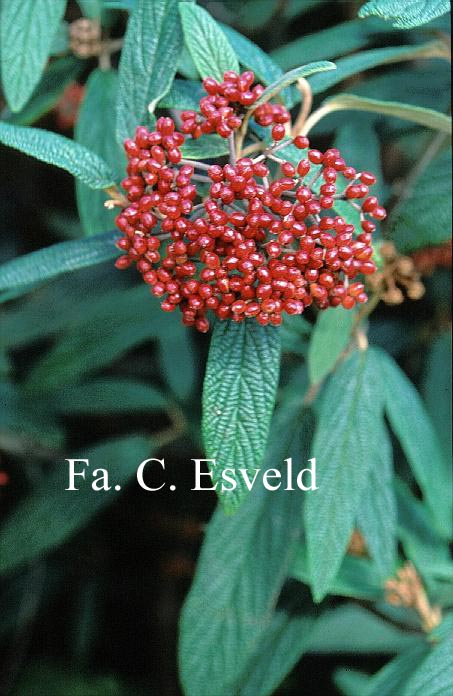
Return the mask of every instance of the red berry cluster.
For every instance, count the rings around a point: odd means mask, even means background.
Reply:
[[[309,141],[303,135],[281,143],[274,133],[272,145],[254,159],[242,157],[233,164],[210,165],[182,160],[180,147],[185,140],[171,118],[159,118],[155,132],[138,126],[134,139],[124,142],[128,159],[127,178],[122,182],[129,203],[117,217],[117,226],[124,234],[117,244],[125,253],[115,261],[118,268],[126,268],[134,262],[155,296],[162,298],[161,306],[164,311],[181,310],[183,323],[205,333],[209,328],[207,313],[212,310],[218,318],[240,321],[253,316],[262,325],[280,325],[283,311],[291,315],[300,314],[313,302],[321,309],[341,305],[348,309],[367,300],[363,282],[356,280],[358,274],[372,274],[376,269],[371,242],[376,220],[382,220],[386,214],[375,196],[369,195],[369,187],[375,183],[374,175],[349,168],[335,147],[323,152],[309,148]],[[226,72],[225,83],[207,82],[213,94],[238,102],[241,94],[250,88],[254,75],[245,72],[241,77]],[[340,216],[331,212],[338,200],[347,201],[359,213],[361,229],[357,231]],[[262,124],[283,126],[284,112],[267,104],[258,114]],[[291,143],[305,153],[295,164],[276,155]],[[202,202],[194,203],[197,197],[201,198],[194,183],[203,182],[209,193]],[[280,167],[272,182],[270,167]],[[214,128],[229,124],[222,117]]]
[[[181,112],[182,125],[181,129],[183,133],[192,135],[196,139],[203,134],[216,133],[222,137],[227,138],[236,130],[241,127],[245,111],[253,106],[264,90],[264,86],[257,84],[252,88],[255,78],[253,71],[246,71],[241,74],[228,70],[224,75],[224,80],[220,83],[212,77],[205,78],[202,83],[207,95],[200,100],[200,113],[189,110]],[[268,126],[275,122],[276,134],[282,133],[278,139],[284,138],[285,130],[283,124],[290,120],[290,114],[284,106],[267,103],[258,106],[253,115],[256,122],[263,126]]]

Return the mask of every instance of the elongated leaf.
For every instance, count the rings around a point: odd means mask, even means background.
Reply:
[[[323,92],[342,81],[351,76],[361,72],[385,64],[414,59],[418,57],[427,57],[440,54],[440,47],[435,41],[421,46],[409,46],[389,47],[360,52],[348,57],[342,58],[336,61],[336,73],[314,75],[309,80],[313,93],[318,94]]]
[[[319,61],[298,67],[284,74],[274,82],[267,87],[259,98],[255,103],[252,108],[254,110],[262,104],[268,101],[274,97],[285,88],[292,84],[301,78],[306,78],[311,75],[322,72],[335,70],[337,68],[335,64],[328,61]]]
[[[406,120],[446,133],[451,133],[451,118],[447,115],[434,110],[410,105],[397,102],[388,102],[380,100],[370,99],[350,94],[340,94],[323,102],[336,110],[344,109],[370,112],[382,115],[392,116]]]
[[[117,105],[117,139],[121,145],[124,139],[133,136],[136,126],[146,125],[148,116],[148,104],[152,112],[158,102],[170,88],[176,71],[178,59],[182,46],[182,35],[179,17],[177,0],[138,0],[135,8],[129,20],[119,67],[119,85]]]
[[[58,411],[65,413],[111,413],[158,410],[165,410],[169,404],[160,390],[143,382],[125,379],[107,379],[96,379],[84,384],[64,387],[58,394],[53,406]]]
[[[357,519],[358,526],[365,538],[368,550],[376,565],[380,577],[384,580],[393,573],[396,561],[397,533],[397,519],[396,502],[393,486],[394,480],[392,447],[386,425],[382,422],[378,450],[372,454],[376,465],[371,469],[368,483],[364,491]]]
[[[181,149],[183,156],[188,159],[202,160],[205,159],[213,159],[228,154],[228,144],[226,140],[217,135],[206,135],[199,139],[187,139]]]
[[[403,252],[412,251],[420,247],[435,245],[451,239],[452,223],[451,198],[451,148],[447,149],[432,161],[416,182],[411,195],[391,220],[392,228],[392,237],[399,249]],[[435,218],[431,215],[435,209]]]
[[[170,89],[167,93],[159,102],[159,108],[173,108],[179,110],[190,110],[199,111],[199,101],[205,94],[201,84],[198,80],[189,80],[175,79]]]
[[[83,62],[72,56],[65,56],[52,62],[44,73],[41,80],[34,91],[30,99],[19,112],[7,114],[4,118],[8,123],[25,126],[31,124],[39,119],[43,115],[52,109],[59,99],[67,86],[77,79],[83,69]]]
[[[452,434],[451,430],[452,414],[452,339],[451,330],[446,330],[434,341],[427,359],[426,371],[423,386],[424,399],[429,413],[437,432],[447,458],[451,452],[451,444]]]
[[[371,0],[362,6],[359,12],[359,17],[367,17],[371,15],[375,15],[381,17],[386,20],[393,20],[393,26],[405,29],[416,27],[425,24],[442,15],[450,12],[450,3],[446,0]]]
[[[283,72],[279,66],[260,48],[254,43],[244,36],[229,26],[222,24],[222,30],[226,35],[241,64],[254,72],[256,77],[266,85],[273,83],[281,77]]]
[[[378,450],[381,431],[379,426],[383,409],[383,396],[380,384],[381,379],[374,352],[368,351],[354,354],[341,365],[328,385],[323,396],[318,424],[313,445],[313,455],[317,460],[317,490],[306,492],[304,512],[311,586],[315,601],[320,601],[329,590],[341,564],[369,477],[370,469],[378,464],[369,454]]]
[[[68,478],[68,463],[63,458],[55,463],[55,467],[41,482],[36,489],[21,501],[0,531],[0,573],[10,571],[55,548],[84,526],[104,507],[118,498],[119,492],[115,490],[114,485],[124,486],[135,473],[140,462],[150,456],[151,441],[141,437],[129,437],[105,442],[76,456],[90,460],[90,468],[87,467],[86,481],[76,477],[78,491],[65,491],[69,487]],[[91,488],[91,472],[100,466],[109,472],[111,491],[96,491]],[[83,469],[83,465],[79,464],[75,470]]]
[[[382,696],[386,695],[391,696],[402,693],[406,685],[408,680],[429,650],[427,643],[414,647],[398,656],[388,663],[370,679],[367,689],[363,696]]]
[[[363,696],[368,685],[370,677],[361,671],[349,668],[340,668],[335,670],[333,676],[333,680],[338,690],[345,696]]]
[[[261,643],[267,640],[279,594],[287,573],[301,529],[298,492],[281,488],[276,491],[267,491],[260,480],[234,517],[226,516],[220,506],[209,524],[193,584],[182,612],[180,631],[179,657],[181,678],[186,696],[228,696],[239,691],[240,685],[247,684],[246,678]],[[264,466],[275,467],[287,456],[293,455],[296,461],[303,461],[308,454],[309,430],[306,424],[311,422],[295,416],[294,409],[284,406],[276,412],[269,448]]]
[[[115,139],[115,108],[118,81],[116,71],[112,70],[105,71],[98,69],[92,72],[86,85],[85,97],[81,107],[75,130],[75,137],[76,141],[102,157],[110,166],[119,179],[126,168],[126,159]],[[85,235],[90,236],[114,228],[114,222],[117,211],[105,209],[105,193],[92,190],[82,182],[76,181],[77,202],[79,213]]]
[[[288,588],[284,588],[283,594],[263,637],[258,644],[243,678],[239,692],[239,696],[270,696],[290,672],[307,648],[309,644],[312,629],[316,622],[306,597],[302,597],[297,603],[295,596],[297,590],[297,598],[301,595],[300,589],[289,584]],[[289,597],[285,598],[285,591]]]
[[[66,0],[9,0],[0,4],[0,56],[3,88],[8,104],[13,111],[18,111],[25,105],[39,81],[52,47],[53,39],[65,11]]]
[[[91,188],[98,189],[104,189],[114,185],[114,175],[107,163],[96,154],[70,139],[52,132],[37,128],[17,126],[4,123],[0,123],[0,143],[21,151],[42,161],[64,169]]]
[[[379,358],[383,375],[383,381],[386,387],[386,410],[391,426],[399,440],[434,519],[439,532],[447,537],[451,533],[452,518],[451,509],[452,505],[451,494],[451,471],[444,457],[443,452],[421,398],[413,385],[388,354],[379,350]]]
[[[348,121],[336,130],[335,145],[341,152],[347,153],[348,164],[358,171],[370,171],[376,176],[377,180],[372,190],[374,195],[378,197],[380,202],[385,202],[386,187],[384,183],[381,162],[381,142],[376,129],[374,121],[368,114],[355,113],[348,115]]]
[[[24,288],[24,292],[28,291],[30,284],[43,281],[66,272],[96,264],[116,257],[119,253],[114,243],[120,235],[116,232],[107,232],[88,239],[62,242],[14,259],[0,266],[0,290],[6,290],[12,288]]]
[[[378,616],[367,609],[357,604],[348,603],[323,612],[316,623],[311,634],[308,652],[321,654],[338,653],[346,653],[359,654],[366,653],[375,654],[384,653],[391,654],[405,651],[424,642],[423,636],[409,633]]]
[[[453,692],[453,634],[451,634],[445,638],[435,647],[418,668],[410,679],[404,691],[404,696],[440,696]]]
[[[225,34],[217,23],[206,10],[190,3],[180,3],[180,12],[186,45],[201,77],[213,76],[222,82],[224,72],[228,70],[239,71],[239,64],[237,58]]]
[[[108,364],[134,346],[157,336],[159,331],[166,329],[170,331],[170,321],[161,315],[156,323],[156,312],[160,311],[159,306],[151,298],[145,286],[141,285],[127,290],[120,290],[103,297],[93,298],[92,307],[85,317],[79,317],[68,329],[50,351],[38,361],[29,375],[25,387],[35,394],[42,395],[70,384],[74,384],[81,381],[85,375]],[[136,312],[131,316],[131,307],[135,307]]]
[[[308,366],[311,383],[318,383],[331,371],[341,354],[349,344],[351,331],[354,320],[355,313],[340,307],[328,309],[319,313],[310,341],[308,355]]]
[[[451,558],[447,542],[439,537],[433,528],[431,516],[425,504],[413,496],[409,488],[401,479],[395,479],[395,491],[398,509],[398,535],[407,558],[411,559],[421,574],[431,594],[436,590],[435,581],[437,573],[436,569],[447,566]]]
[[[219,482],[224,468],[232,468],[236,476],[237,486],[235,490],[222,492],[220,483],[217,491],[226,510],[235,510],[247,494],[246,484],[238,470],[245,469],[252,478],[255,467],[259,467],[265,450],[278,380],[280,355],[280,339],[278,331],[273,327],[261,327],[251,319],[239,324],[227,321],[216,323],[211,341],[203,392],[203,415],[202,426],[206,457],[215,461],[211,468],[213,482]]]
[[[343,559],[339,570],[328,589],[330,594],[372,601],[376,601],[383,598],[383,589],[377,573],[375,564],[368,558],[355,557],[347,554]],[[300,545],[290,575],[294,578],[308,585],[310,584],[311,576],[307,559],[306,546]]]
[[[374,34],[390,32],[387,24],[381,20],[374,18],[369,18],[365,20],[355,20],[341,23],[301,37],[271,52],[271,56],[282,69],[289,70],[300,64],[301,60],[312,61],[332,59],[350,53],[363,47],[372,39]]]

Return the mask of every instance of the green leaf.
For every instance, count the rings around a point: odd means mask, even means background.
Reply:
[[[222,30],[226,35],[241,64],[249,70],[252,70],[257,78],[266,85],[273,83],[281,77],[283,72],[279,66],[260,48],[254,43],[234,29],[225,24],[221,24]]]
[[[319,489],[306,492],[304,510],[310,580],[314,599],[318,602],[327,594],[340,567],[356,518],[371,469],[376,463],[370,453],[377,452],[380,444],[383,397],[374,351],[353,353],[339,368],[328,384],[322,399],[318,424],[312,451],[317,460],[317,485]]]
[[[442,696],[453,692],[453,634],[450,634],[434,647],[410,679],[404,691],[404,696]]]
[[[325,101],[324,105],[334,110],[355,110],[375,113],[377,114],[390,116],[406,120],[446,133],[451,133],[451,117],[434,110],[396,102],[390,102],[360,97],[350,94],[339,94],[334,97]]]
[[[404,29],[416,27],[427,23],[438,17],[447,13],[450,11],[450,3],[446,0],[371,0],[359,9],[359,17],[364,18],[374,14],[386,20],[393,20],[393,26]]]
[[[108,232],[87,239],[62,242],[16,258],[9,261],[0,266],[0,291],[12,288],[24,288],[24,292],[28,292],[30,284],[40,282],[64,273],[96,264],[116,257],[118,253],[115,243],[119,236],[118,232]]]
[[[187,139],[181,149],[184,158],[189,159],[201,160],[206,159],[214,159],[228,154],[228,144],[227,140],[217,135],[205,135],[199,139]]]
[[[100,19],[103,7],[103,3],[102,0],[77,0],[77,1],[84,16],[90,19]]]
[[[424,642],[424,638],[419,634],[411,634],[378,616],[368,609],[357,604],[345,603],[322,613],[311,632],[310,641],[307,652],[318,654],[330,654],[343,653],[360,654],[399,653]]]
[[[452,358],[452,341],[451,330],[446,330],[434,340],[430,351],[427,357],[426,371],[423,383],[423,395],[427,408],[440,440],[447,458],[451,452],[451,445],[452,433],[451,429],[452,415],[451,411],[452,397]]]
[[[351,556],[347,554],[343,559],[339,570],[329,586],[329,594],[375,601],[383,597],[382,584],[379,579],[375,565],[370,559]],[[306,546],[300,546],[290,573],[292,577],[306,584],[310,584],[311,577],[307,560]]]
[[[133,288],[119,290],[97,298],[93,297],[91,309],[81,317],[76,316],[74,321],[56,343],[34,366],[28,377],[25,387],[34,394],[41,395],[80,381],[88,373],[107,365],[136,345],[158,336],[161,331],[172,331],[171,325],[175,320],[171,316],[171,323],[163,314],[156,322],[156,313],[161,311],[158,304],[153,301],[146,286],[140,285]],[[131,314],[132,306],[136,312]]]
[[[225,34],[217,23],[206,10],[190,3],[180,3],[179,8],[186,45],[197,68],[201,78],[211,76],[221,81],[223,80],[223,73],[228,70],[239,71],[239,64],[236,56]]]
[[[115,106],[117,94],[118,77],[116,71],[95,69],[91,73],[86,85],[85,96],[79,114],[75,130],[75,137],[76,141],[102,157],[110,166],[118,179],[126,168],[126,159],[115,139]],[[106,195],[102,192],[93,190],[78,180],[76,184],[77,201],[79,213],[85,235],[90,236],[114,228],[116,211],[107,209],[104,205]]]
[[[377,180],[372,190],[382,203],[385,198],[385,188],[381,163],[381,142],[375,127],[374,119],[370,119],[368,115],[358,113],[353,115],[348,114],[348,120],[337,129],[334,146],[342,152],[347,153],[348,165],[354,167],[358,171],[370,171],[376,176]]]
[[[380,422],[381,431],[378,448],[373,454],[375,465],[371,470],[368,483],[363,493],[362,499],[357,518],[357,524],[364,536],[370,554],[375,563],[379,575],[383,581],[392,574],[395,568],[397,547],[397,513],[393,482],[394,475],[392,446],[386,426]]]
[[[0,8],[0,60],[4,93],[9,106],[14,111],[19,111],[27,102],[39,81],[50,53],[54,36],[64,15],[67,0],[8,0],[2,2]]]
[[[437,42],[431,42],[427,44],[415,46],[403,46],[380,48],[362,52],[340,59],[336,61],[336,72],[334,73],[315,75],[309,79],[310,85],[314,94],[318,94],[323,92],[342,81],[351,76],[366,70],[385,64],[408,60],[419,57],[424,57],[432,56]]]
[[[451,214],[451,148],[447,149],[433,160],[417,180],[410,196],[391,219],[392,231],[392,237],[399,250],[405,253],[423,247],[439,244],[451,238],[452,219]],[[431,213],[435,209],[435,218]]]
[[[26,126],[31,124],[53,108],[60,98],[67,86],[79,77],[83,69],[83,62],[72,56],[67,56],[57,59],[52,62],[44,73],[41,80],[34,91],[30,99],[18,113],[10,113],[2,118],[10,124]]]
[[[53,400],[53,408],[60,412],[68,414],[86,413],[95,414],[163,410],[167,409],[168,403],[161,391],[147,383],[126,379],[99,378],[80,385],[64,385]]]
[[[370,679],[366,690],[363,696],[395,696],[398,694],[402,694],[409,678],[417,668],[429,649],[427,643],[414,647],[398,656],[388,663]]]
[[[239,471],[242,467],[253,478],[254,467],[259,467],[265,450],[278,381],[280,356],[280,337],[276,327],[262,327],[253,320],[246,320],[240,324],[230,321],[217,321],[212,336],[204,383],[202,429],[207,459],[215,460],[211,467],[212,480],[219,485],[217,492],[226,510],[235,510],[249,491]],[[233,468],[237,486],[233,491],[220,491],[222,471],[226,468]]]
[[[10,450],[14,453],[29,456],[30,452],[43,452],[47,456],[50,450],[54,450],[64,446],[64,434],[47,409],[39,403],[31,403],[16,385],[6,382],[0,382],[0,399],[2,406],[0,413],[0,434],[7,442]]]
[[[159,102],[159,108],[165,108],[181,110],[190,110],[199,111],[199,102],[203,95],[205,94],[201,84],[198,80],[187,80],[175,79],[170,89],[167,93]]]
[[[240,696],[271,696],[287,674],[289,674],[307,648],[310,640],[312,627],[316,622],[315,617],[309,613],[310,608],[307,599],[297,602],[294,596],[296,588],[289,584],[286,594],[291,596],[286,598],[285,589],[264,635],[259,642],[246,670],[238,694]],[[297,598],[302,594],[298,587]]]
[[[91,469],[102,467],[109,472],[111,491],[97,491],[92,489],[89,468],[86,475],[87,481],[81,483],[78,491],[66,491],[68,484],[68,463],[62,459],[55,463],[53,470],[45,476],[35,489],[21,501],[3,525],[0,532],[0,573],[8,572],[43,555],[61,544],[74,533],[82,528],[103,508],[117,499],[120,494],[114,489],[114,485],[125,485],[135,473],[140,462],[150,456],[151,444],[150,440],[140,437],[128,437],[121,439],[111,440],[84,451],[77,456],[90,460]]]
[[[282,69],[289,70],[300,64],[301,59],[308,61],[327,60],[350,53],[363,47],[372,39],[374,34],[389,33],[389,27],[382,20],[372,18],[365,20],[355,20],[336,24],[331,27],[300,37],[271,52],[271,56]]]
[[[88,149],[70,139],[52,132],[37,128],[17,126],[4,123],[0,123],[0,143],[16,149],[26,154],[34,157],[42,161],[64,169],[91,188],[98,189],[108,188],[114,184],[114,176],[110,168],[104,160]]]
[[[219,506],[209,524],[193,584],[182,611],[180,630],[179,658],[181,679],[186,696],[228,696],[239,691],[242,696],[251,696],[250,691],[240,692],[241,684],[246,688],[248,676],[266,643],[268,632],[275,628],[274,610],[294,552],[294,546],[301,534],[300,497],[297,491],[286,490],[282,487],[276,491],[267,491],[260,480],[234,516],[227,516]],[[275,467],[286,456],[290,454],[302,462],[306,459],[310,432],[310,421],[295,415],[294,409],[284,406],[276,411],[266,461],[266,466]]]
[[[133,137],[137,125],[144,125],[160,99],[169,91],[175,75],[179,56],[182,46],[182,35],[178,13],[178,0],[139,0],[129,20],[119,66],[119,84],[116,120],[117,139],[120,145],[126,138]]]
[[[284,74],[266,88],[259,98],[252,107],[253,112],[257,107],[273,98],[286,87],[292,84],[301,78],[306,78],[311,75],[322,72],[336,70],[336,65],[328,61],[319,61],[298,67]]]
[[[363,696],[366,690],[369,680],[369,676],[363,672],[349,668],[340,668],[336,669],[333,675],[333,681],[338,690],[345,696]]]
[[[184,325],[178,323],[178,328],[173,329],[171,332],[161,331],[160,336],[158,355],[159,363],[166,383],[170,389],[180,401],[186,401],[191,395],[195,387],[198,374],[198,356],[194,346],[191,333]],[[175,355],[178,355],[178,370],[175,370]]]
[[[397,498],[398,518],[398,535],[407,558],[411,559],[421,574],[431,593],[435,590],[436,568],[440,568],[451,562],[451,558],[447,542],[439,537],[433,528],[431,516],[425,504],[414,496],[407,485],[398,477],[395,481],[395,493]]]
[[[352,326],[354,322],[354,312],[338,307],[325,310],[320,312],[311,336],[308,353],[308,368],[310,380],[312,384],[320,383],[328,373],[332,370],[343,351],[347,348],[350,341]]]
[[[445,460],[441,446],[420,396],[414,386],[390,356],[380,350],[378,354],[381,365],[383,383],[385,387],[386,411],[392,428],[399,440],[434,519],[439,533],[448,536],[451,532],[452,519],[451,480],[450,468]]]

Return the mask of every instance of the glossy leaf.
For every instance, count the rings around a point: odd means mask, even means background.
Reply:
[[[223,80],[223,73],[228,70],[239,71],[239,64],[236,56],[225,34],[217,23],[206,10],[190,3],[180,3],[179,6],[186,45],[197,68],[201,78],[211,76],[221,81]]]
[[[371,468],[377,465],[371,453],[377,452],[380,444],[381,429],[379,425],[383,410],[383,399],[381,380],[374,352],[355,352],[338,369],[328,385],[322,399],[318,424],[312,450],[317,461],[317,485],[319,489],[306,492],[304,512],[311,588],[315,601],[320,601],[328,592],[339,569],[358,513]]]
[[[359,17],[365,18],[371,15],[375,15],[381,17],[386,20],[392,20],[394,27],[405,29],[416,27],[425,24],[442,15],[450,12],[450,3],[446,0],[401,0],[370,0],[360,8]]]
[[[447,149],[433,160],[417,180],[409,197],[392,218],[392,237],[399,249],[404,253],[409,252],[422,247],[436,245],[451,239],[452,223],[451,198],[451,148]],[[435,210],[435,224],[433,224],[432,210]]]
[[[117,138],[120,145],[127,138],[133,137],[137,125],[148,125],[149,111],[153,112],[159,100],[169,91],[176,72],[177,64],[182,45],[182,35],[179,17],[177,0],[138,0],[135,8],[129,19],[119,67],[119,84],[117,104],[116,123]]]
[[[50,473],[46,475],[34,490],[19,503],[0,531],[0,573],[8,572],[27,563],[57,547],[73,534],[84,527],[101,509],[119,497],[120,493],[114,489],[114,485],[124,486],[135,474],[138,464],[151,455],[151,441],[141,437],[127,437],[121,439],[111,440],[84,451],[76,456],[90,460],[91,469],[87,470],[85,483],[80,477],[76,477],[78,491],[66,491],[68,484],[68,462],[61,458]],[[111,490],[105,491],[92,490],[90,471],[100,466],[109,472]],[[84,466],[79,464],[75,469],[80,470]]]
[[[115,140],[115,108],[118,79],[116,71],[96,69],[92,71],[85,87],[85,94],[75,129],[75,137],[76,141],[102,157],[109,164],[117,178],[121,178],[126,170],[126,159],[122,150]],[[78,209],[84,232],[87,237],[114,228],[117,210],[108,210],[104,205],[107,196],[102,192],[92,190],[82,182],[76,181],[76,188]]]
[[[452,395],[452,341],[451,330],[447,329],[435,339],[428,355],[423,385],[423,395],[427,408],[440,440],[447,458],[451,452]]]
[[[0,142],[42,161],[64,169],[91,188],[96,189],[104,189],[114,185],[114,175],[111,169],[105,161],[93,152],[72,140],[68,138],[46,130],[36,128],[11,125],[6,123],[0,123]]]
[[[216,461],[210,466],[213,482],[219,482],[224,468],[233,468],[238,486],[235,490],[221,492],[219,483],[217,492],[226,510],[235,510],[249,492],[239,470],[244,468],[252,479],[255,467],[260,467],[267,441],[269,426],[274,405],[279,373],[280,351],[280,337],[276,327],[262,327],[253,320],[246,320],[240,324],[228,321],[217,321],[212,335],[203,391],[203,415],[202,426],[206,457]]]
[[[24,293],[28,291],[30,284],[40,282],[64,273],[96,264],[117,257],[119,252],[114,243],[121,236],[116,232],[107,232],[88,239],[68,241],[50,246],[13,259],[0,266],[0,290],[6,290],[12,288],[24,288]]]
[[[338,307],[319,312],[316,323],[311,336],[308,353],[308,366],[310,381],[314,384],[319,383],[333,368],[342,353],[347,347],[350,341],[352,327],[354,320],[355,312]]]
[[[50,53],[53,40],[65,11],[66,0],[8,0],[0,4],[0,58],[3,88],[8,104],[13,111],[19,111],[27,102],[39,81]]]

